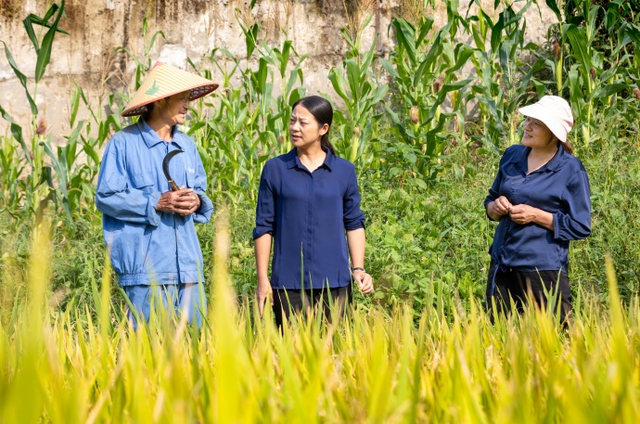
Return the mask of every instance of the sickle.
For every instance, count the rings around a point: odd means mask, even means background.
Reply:
[[[182,150],[173,150],[166,155],[163,160],[162,166],[164,174],[170,186],[172,191],[176,191],[180,189],[170,176],[169,169],[169,163],[172,158],[176,155],[185,152]]]

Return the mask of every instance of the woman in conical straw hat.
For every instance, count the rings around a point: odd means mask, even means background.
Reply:
[[[549,304],[554,313],[559,308],[561,321],[565,323],[571,307],[571,291],[568,278],[568,249],[570,241],[585,238],[591,233],[591,212],[589,179],[581,162],[573,155],[567,136],[573,125],[573,117],[569,104],[561,97],[546,95],[536,103],[518,109],[524,117],[522,144],[509,147],[505,152],[500,162],[498,173],[485,201],[486,214],[491,220],[499,221],[490,251],[491,259],[487,290],[487,306],[501,311],[510,312],[514,307],[521,311],[528,298],[543,308]]]
[[[153,304],[187,317],[191,323],[200,326],[202,313],[206,308],[203,286],[204,282],[202,254],[194,224],[208,222],[213,211],[213,204],[206,194],[206,176],[194,141],[177,128],[185,122],[190,101],[211,93],[218,87],[216,83],[166,64],[157,62],[121,114],[126,117],[142,115],[137,122],[116,133],[109,142],[104,153],[97,185],[96,206],[103,215],[103,231],[112,266],[133,308],[128,312],[131,323],[136,329],[139,319],[148,320]]]

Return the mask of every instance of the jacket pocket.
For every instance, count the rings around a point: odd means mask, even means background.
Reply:
[[[131,178],[132,187],[136,189],[143,190],[147,189],[152,186],[153,182],[150,177],[146,174],[142,173],[138,174],[134,174]]]
[[[137,274],[144,273],[149,240],[149,236],[146,231],[147,226],[143,224],[139,224],[127,223],[114,230],[112,233],[113,240],[111,246],[111,259],[114,270],[119,274]]]
[[[197,186],[198,182],[196,176],[195,170],[188,168],[185,171],[185,179],[186,187],[189,188],[194,188]]]

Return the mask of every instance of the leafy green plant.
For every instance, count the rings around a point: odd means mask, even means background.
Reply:
[[[292,104],[305,95],[305,90],[297,85],[305,82],[301,65],[306,56],[297,54],[290,40],[285,40],[280,47],[272,47],[257,39],[258,27],[255,23],[249,29],[240,24],[244,32],[247,49],[246,64],[252,56],[257,56],[257,69],[243,68],[240,60],[223,49],[216,49],[206,58],[220,76],[222,83],[217,95],[197,106],[192,108],[196,122],[187,132],[194,137],[199,145],[205,168],[214,170],[212,174],[214,186],[218,192],[223,193],[229,202],[237,204],[245,199],[254,200],[263,162],[271,157],[289,151],[288,136],[288,124]],[[204,106],[216,109],[212,117],[205,116]],[[203,73],[206,77],[215,79],[215,74],[211,71]],[[274,96],[274,90],[280,94]]]
[[[18,189],[4,190],[4,206],[15,211],[23,206],[29,212],[28,217],[37,210],[43,200],[49,196],[49,189],[54,189],[53,177],[50,167],[45,164],[45,157],[42,145],[46,139],[37,121],[38,109],[33,99],[36,97],[38,85],[43,76],[50,61],[53,42],[57,32],[70,35],[58,27],[60,20],[64,13],[65,0],[60,5],[56,4],[51,5],[43,17],[32,14],[28,15],[23,21],[26,32],[35,49],[37,59],[34,72],[34,80],[33,91],[29,90],[27,77],[18,68],[6,43],[2,41],[8,62],[24,89],[32,114],[32,135],[30,139],[25,140],[22,127],[16,123],[6,110],[0,104],[0,113],[5,120],[9,122],[12,136],[22,149],[21,157],[16,156],[17,150],[8,147],[2,161],[3,167],[2,174],[7,176],[14,175],[27,175],[16,180]],[[41,40],[37,36],[33,25],[41,26],[48,29]]]
[[[35,83],[32,95],[27,85],[27,77],[19,69],[6,43],[0,40],[4,44],[5,55],[9,64],[23,87],[29,103],[34,120],[38,113],[37,107],[33,99],[36,97],[38,83],[44,75],[46,68],[50,61],[52,47],[55,36],[58,32],[68,35],[70,34],[58,27],[60,20],[64,13],[65,0],[62,0],[60,5],[53,3],[42,18],[34,14],[29,14],[23,21],[26,32],[35,49],[37,59],[34,72],[35,78]],[[42,40],[39,40],[34,29],[34,25],[38,25],[43,27],[48,28]],[[53,23],[49,21],[53,18]]]
[[[152,63],[151,52],[156,42],[157,37],[160,36],[164,39],[166,39],[163,31],[159,30],[149,36],[149,30],[148,21],[149,15],[152,9],[150,7],[143,19],[142,24],[143,52],[142,54],[138,54],[128,48],[122,47],[117,47],[116,52],[121,51],[127,54],[127,56],[135,62],[135,91],[139,88],[143,80],[146,73],[153,65]]]
[[[517,142],[517,109],[532,95],[529,91],[529,83],[532,76],[543,64],[539,62],[529,64],[523,60],[522,55],[538,48],[532,43],[525,44],[526,21],[524,15],[534,2],[529,0],[517,11],[513,8],[513,4],[505,4],[495,23],[480,5],[478,15],[471,18],[470,30],[477,48],[472,58],[478,74],[478,83],[471,86],[480,110],[480,125],[483,129],[484,148],[494,151],[505,142],[508,146]]]
[[[437,31],[433,31],[434,19],[425,17],[421,19],[417,28],[404,19],[396,19],[392,21],[398,45],[389,61],[381,58],[381,63],[393,79],[392,99],[386,106],[386,111],[391,120],[400,143],[388,141],[386,149],[391,157],[398,157],[397,162],[411,164],[404,169],[396,168],[396,172],[418,172],[421,178],[433,181],[439,169],[436,161],[442,153],[446,142],[449,138],[448,130],[453,117],[459,125],[465,121],[464,112],[463,90],[473,79],[458,80],[458,72],[466,63],[474,51],[468,46],[454,41],[461,19],[456,10],[450,10],[450,18],[446,25]],[[449,99],[451,112],[442,113],[442,106]],[[462,133],[465,125],[461,124]]]
[[[584,0],[575,2],[567,2],[562,9],[556,1],[546,2],[556,14],[559,23],[556,35],[558,46],[556,78],[558,88],[562,83],[561,65],[565,71],[566,85],[561,87],[568,91],[571,103],[584,144],[589,145],[594,138],[593,130],[596,124],[595,109],[600,107],[617,109],[619,105],[624,111],[623,115],[636,117],[637,113],[626,100],[634,94],[633,88],[637,88],[638,66],[634,52],[640,44],[640,34],[636,16],[640,8],[636,2],[611,1],[601,5],[599,1]]]
[[[337,153],[359,166],[372,162],[371,144],[377,139],[377,123],[383,115],[378,110],[378,105],[384,98],[388,90],[388,85],[375,80],[372,74],[375,58],[375,39],[367,52],[361,53],[361,32],[370,22],[372,14],[363,22],[361,30],[355,38],[343,30],[343,34],[351,48],[342,64],[342,68],[333,67],[329,73],[329,78],[335,91],[344,102],[346,107],[346,113],[338,109],[334,112],[333,139],[338,138],[335,144]]]

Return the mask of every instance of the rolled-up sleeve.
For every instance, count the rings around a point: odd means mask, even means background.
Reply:
[[[152,181],[147,185],[142,175],[141,180],[134,185],[130,181],[126,171],[124,154],[119,151],[117,140],[112,140],[108,145],[103,156],[101,167],[98,179],[95,203],[99,211],[116,219],[128,222],[158,226],[160,222],[160,218],[155,208],[161,196],[160,191],[144,189],[145,187],[152,186]]]
[[[554,215],[554,238],[562,240],[572,240],[583,239],[589,236],[591,232],[591,209],[589,180],[586,171],[582,170],[573,176],[569,182],[562,196],[563,200],[566,204],[567,213],[557,211]]]
[[[267,162],[264,167],[261,175],[261,179],[259,188],[257,205],[256,210],[256,226],[253,231],[253,239],[256,239],[267,233],[273,235],[275,228],[275,200],[276,195],[273,189],[273,181],[272,181],[269,169],[269,162]]]
[[[195,181],[193,187],[193,191],[199,196],[201,204],[197,211],[193,215],[194,222],[199,223],[206,223],[210,221],[214,208],[213,202],[211,200],[206,194],[207,180],[206,174],[200,157],[196,149],[195,154]]]
[[[365,228],[365,218],[364,214],[360,208],[361,197],[358,188],[357,179],[355,171],[355,168],[351,167],[349,178],[349,182],[343,201],[343,219],[345,230],[349,231],[361,228]]]

